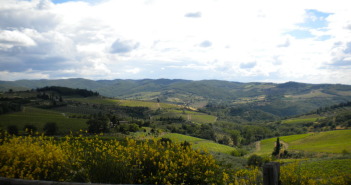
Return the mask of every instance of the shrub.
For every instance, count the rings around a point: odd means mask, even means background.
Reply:
[[[263,159],[262,157],[255,154],[254,154],[249,157],[247,162],[248,166],[254,166],[261,167],[263,163]]]
[[[15,125],[11,125],[7,127],[7,130],[10,135],[18,135],[18,127]]]
[[[3,143],[0,147],[0,176],[10,178],[19,178],[32,180],[36,179],[47,180],[62,181],[68,177],[69,173],[68,165],[68,161],[69,155],[51,140],[51,142],[42,136],[36,137],[26,136],[28,137],[19,137],[5,138]]]
[[[146,184],[224,184],[235,178],[219,168],[212,155],[183,146],[177,143],[169,143],[165,145],[161,142],[155,140],[139,142],[127,138],[125,142],[120,142],[116,140],[103,140],[97,137],[85,137],[81,136],[77,137],[69,136],[56,140],[51,137],[45,136],[34,137],[30,136],[22,137],[9,137],[0,141],[5,143],[0,146],[0,176],[11,178],[18,178],[42,180],[69,181],[94,183],[137,184],[141,183]]]
[[[343,154],[341,155],[345,155],[343,156],[348,155],[351,153],[345,149],[343,149],[341,153]]]
[[[172,140],[169,138],[161,138],[159,141],[159,142],[164,143],[168,144],[166,143],[172,143]]]
[[[240,148],[237,149],[232,151],[231,154],[232,155],[237,157],[241,157],[249,153],[248,152],[248,151],[244,149]]]
[[[33,133],[37,131],[37,129],[34,125],[28,124],[24,126],[24,131],[28,133]]]
[[[45,124],[43,129],[46,135],[52,136],[53,135],[57,134],[58,130],[58,128],[55,122],[49,122]]]

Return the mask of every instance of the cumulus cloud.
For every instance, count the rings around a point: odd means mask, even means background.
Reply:
[[[111,53],[119,54],[119,53],[123,54],[124,53],[128,53],[135,49],[137,49],[139,45],[138,43],[134,43],[131,41],[123,41],[119,39],[118,39],[114,42],[113,43],[111,47]]]
[[[189,12],[191,13],[187,13],[186,12],[185,17],[194,18],[200,18],[202,16],[201,12]]]
[[[210,47],[212,46],[212,42],[211,42],[207,40],[204,41],[199,44],[200,47],[205,47],[203,48]]]
[[[34,40],[25,34],[17,30],[5,30],[1,31],[0,29],[0,49],[3,48],[10,48],[14,46],[35,46],[36,44]]]
[[[0,4],[0,68],[4,76],[13,74],[11,79],[36,78],[56,78],[79,77],[94,79],[133,78],[178,78],[201,79],[210,78],[245,81],[299,81],[315,83],[351,83],[351,78],[348,74],[350,66],[351,18],[349,14],[351,8],[342,2],[337,3],[322,1],[294,2],[282,2],[273,0],[261,1],[245,1],[241,2],[220,0],[216,1],[207,0],[190,2],[185,0],[171,1],[156,0],[152,1],[122,1],[108,0],[98,1],[84,0],[80,1],[70,0],[60,1],[38,0],[2,0]],[[345,77],[334,81],[335,73]],[[191,74],[191,70],[196,72]]]
[[[4,29],[13,28],[28,28],[37,30],[42,31],[47,31],[51,30],[59,24],[60,18],[56,15],[48,10],[49,6],[43,6],[40,0],[39,4],[33,2],[19,1],[21,2],[15,2],[18,6],[0,6],[0,20],[2,20],[0,23],[0,27]],[[37,9],[39,5],[40,9]]]
[[[255,62],[252,62],[248,63],[242,63],[240,64],[240,68],[244,69],[248,69],[253,68],[255,67],[257,63]]]
[[[27,70],[22,72],[11,72],[4,70],[6,71],[0,71],[0,79],[6,81],[11,81],[21,79],[46,79],[50,77],[48,74],[45,74],[39,71],[34,71],[30,69]]]
[[[346,43],[341,42],[335,43],[334,46],[335,46],[333,50],[332,57],[333,55],[332,63],[331,61],[330,65],[335,67],[340,66],[351,66],[351,41]]]
[[[290,45],[290,41],[288,37],[284,42],[277,45],[277,47],[289,47]]]

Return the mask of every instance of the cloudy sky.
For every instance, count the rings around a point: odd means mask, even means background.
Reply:
[[[213,79],[246,82],[279,82],[294,81],[312,83],[336,83],[351,84],[351,3],[347,0],[306,0],[302,1],[266,0],[107,0],[0,0],[0,80],[80,78],[95,79],[136,79],[153,78],[188,79],[192,80]]]

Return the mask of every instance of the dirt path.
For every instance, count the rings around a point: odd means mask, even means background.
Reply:
[[[283,146],[284,150],[287,150],[289,146],[289,144],[283,141],[280,141],[280,142]]]
[[[261,144],[260,146],[261,142],[260,141],[256,141],[258,142],[255,142],[255,149],[256,147],[255,152],[257,152],[261,150]]]
[[[191,115],[189,113],[187,116],[187,120],[190,121],[191,121]]]

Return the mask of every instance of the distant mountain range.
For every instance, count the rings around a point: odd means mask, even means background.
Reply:
[[[290,116],[305,113],[316,109],[323,106],[328,106],[347,101],[351,101],[351,85],[331,84],[310,84],[294,82],[289,82],[280,84],[272,83],[258,83],[260,82],[245,83],[215,80],[206,80],[196,81],[176,79],[174,80],[166,79],[120,80],[122,79],[110,80],[99,80],[95,81],[86,79],[77,78],[73,79],[47,80],[29,80],[7,81],[0,81],[0,91],[8,91],[9,89],[18,90],[28,90],[48,86],[58,86],[85,89],[99,92],[103,96],[125,99],[132,99],[154,101],[158,100],[171,103],[184,104],[194,107],[203,107],[210,103],[223,104],[234,106],[244,106],[264,111],[279,116]]]

